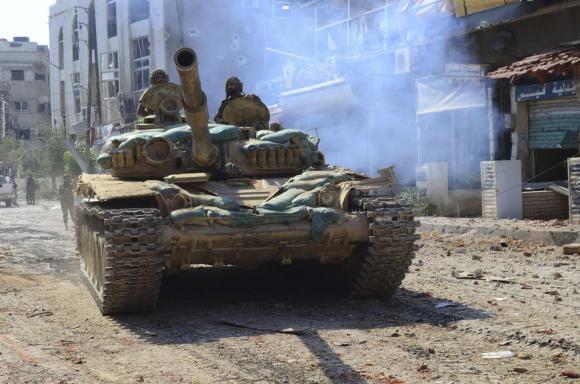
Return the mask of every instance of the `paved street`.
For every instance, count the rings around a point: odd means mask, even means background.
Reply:
[[[494,237],[423,233],[418,253],[404,284],[392,300],[355,301],[343,298],[333,287],[331,274],[316,268],[242,270],[196,270],[164,281],[158,311],[147,314],[103,318],[80,278],[72,231],[65,232],[57,202],[43,200],[39,205],[0,209],[0,383],[418,383],[561,383],[571,381],[560,374],[565,370],[580,371],[579,292],[578,256],[565,256],[559,246],[533,244]],[[498,351],[505,358],[487,359],[481,354]]]

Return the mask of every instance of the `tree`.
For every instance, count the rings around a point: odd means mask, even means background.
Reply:
[[[51,136],[46,142],[43,147],[42,166],[46,174],[51,177],[53,191],[56,191],[56,178],[60,176],[64,173],[64,154],[66,150],[62,137],[58,136]]]
[[[63,155],[64,165],[64,169],[65,173],[70,175],[74,177],[79,175],[83,172],[79,166],[74,159],[72,153],[71,155],[70,151],[66,151]]]

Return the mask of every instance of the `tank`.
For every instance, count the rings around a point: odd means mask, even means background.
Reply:
[[[230,265],[252,267],[268,264],[287,266],[309,260],[328,265],[338,265],[346,292],[353,297],[391,296],[404,278],[413,257],[416,225],[411,210],[399,197],[392,169],[383,169],[377,177],[371,177],[343,168],[327,165],[318,148],[319,140],[301,131],[267,124],[267,111],[257,97],[249,95],[224,110],[230,124],[209,124],[207,103],[198,72],[198,59],[193,49],[183,48],[177,51],[174,58],[181,84],[160,84],[152,86],[143,98],[156,113],[135,126],[135,131],[109,138],[97,163],[110,171],[106,174],[82,174],[76,192],[82,198],[76,209],[76,237],[83,275],[102,314],[148,311],[155,308],[163,278],[198,265],[221,267]]]

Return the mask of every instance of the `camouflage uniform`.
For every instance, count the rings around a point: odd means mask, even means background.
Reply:
[[[243,83],[236,77],[230,77],[226,82],[225,88],[226,92],[226,98],[222,100],[219,108],[213,120],[219,124],[228,124],[223,118],[223,113],[225,108],[230,101],[236,98],[244,96],[243,89]],[[232,87],[230,91],[228,91],[228,87]]]
[[[61,208],[63,216],[64,227],[68,229],[68,219],[69,213],[73,223],[74,221],[74,199],[73,195],[72,186],[69,179],[65,177],[63,184],[59,188],[59,195]]]

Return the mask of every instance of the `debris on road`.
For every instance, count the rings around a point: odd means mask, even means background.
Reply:
[[[512,358],[514,355],[514,353],[510,351],[496,351],[492,352],[488,352],[482,353],[482,358],[487,359],[495,359]]]
[[[580,254],[580,243],[573,243],[569,244],[563,245],[562,250],[563,250],[563,254],[568,255]]]
[[[564,376],[568,378],[574,378],[572,379],[580,378],[580,374],[578,372],[568,369],[561,371],[561,376]]]
[[[264,327],[254,326],[246,324],[224,320],[219,320],[215,323],[236,327],[262,331],[266,331],[270,332],[287,334],[302,335],[306,333],[310,328],[285,328],[281,329]]]

